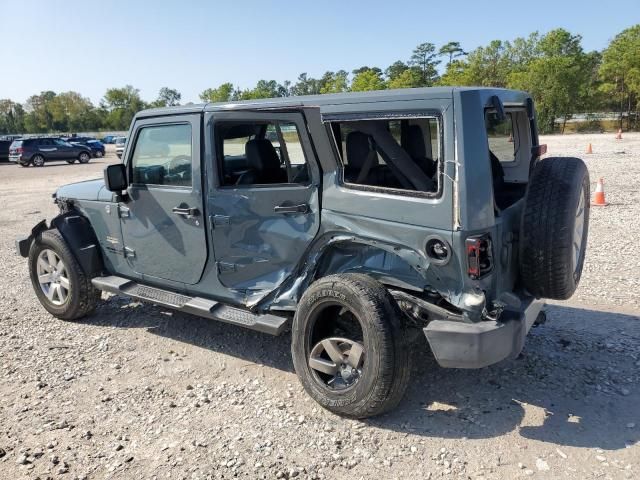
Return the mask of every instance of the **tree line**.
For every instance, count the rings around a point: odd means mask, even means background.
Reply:
[[[398,60],[383,69],[376,66],[362,66],[349,72],[345,70],[327,71],[319,79],[302,72],[295,81],[259,80],[253,88],[243,89],[229,82],[205,90],[199,95],[203,102],[219,102],[302,95],[435,86],[488,86],[521,89],[531,93],[536,103],[539,127],[542,132],[562,131],[567,120],[577,113],[611,111],[619,112],[620,126],[625,118],[627,128],[637,128],[640,105],[640,23],[624,30],[615,36],[604,50],[587,52],[582,45],[582,37],[563,29],[556,29],[542,35],[537,32],[511,40],[496,40],[468,52],[457,42],[453,41],[439,47],[427,42],[418,45],[405,60]],[[139,90],[128,85],[122,88],[108,89],[97,107],[77,92],[56,93],[49,91],[31,96],[23,105],[7,99],[0,101],[0,133],[24,132],[29,133],[57,131],[90,131],[103,129],[126,130],[135,112],[146,107],[178,105],[182,96],[177,90],[165,87],[161,89],[156,100],[148,104],[141,99]]]

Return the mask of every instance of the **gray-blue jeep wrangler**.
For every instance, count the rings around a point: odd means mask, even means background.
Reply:
[[[103,290],[277,336],[290,325],[294,367],[306,391],[322,406],[341,415],[360,418],[385,412],[400,402],[409,380],[411,351],[422,336],[442,367],[481,368],[520,354],[528,330],[543,318],[543,299],[568,299],[575,291],[583,268],[589,216],[589,177],[584,163],[578,158],[541,158],[547,147],[539,144],[533,102],[526,92],[484,88],[428,88],[194,105],[142,111],[134,117],[121,163],[107,166],[104,178],[62,186],[54,195],[61,213],[47,224],[43,219],[16,247],[27,260],[33,287],[44,308],[60,319],[73,320],[93,312]]]

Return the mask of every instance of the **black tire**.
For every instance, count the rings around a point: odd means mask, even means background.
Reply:
[[[102,158],[104,157],[104,153],[101,151],[96,151],[95,156],[97,158]]]
[[[79,163],[84,164],[88,163],[90,161],[91,157],[91,155],[87,152],[81,152],[78,157],[78,159]]]
[[[561,300],[569,299],[577,288],[582,272],[586,249],[589,219],[590,182],[587,167],[580,158],[547,158],[537,163],[529,180],[521,222],[520,259],[520,271],[522,281],[527,291],[536,297]],[[580,221],[578,215],[581,199],[584,212],[582,234],[580,239],[574,242],[574,237],[580,230],[576,228]],[[574,248],[574,243],[579,246],[579,250]]]
[[[19,162],[20,166],[25,167],[29,167],[31,164],[31,162],[29,161],[21,161]]]
[[[71,164],[75,163],[75,159],[68,159],[65,161],[69,164]]]
[[[34,240],[30,248],[28,260],[29,269],[32,285],[40,302],[46,310],[58,318],[65,320],[74,320],[86,316],[94,310],[100,297],[100,291],[94,288],[89,277],[85,273],[60,233],[57,229],[51,229],[43,232]],[[38,280],[37,264],[40,253],[46,249],[52,250],[64,263],[69,285],[66,301],[60,305],[53,304],[44,292]]]
[[[45,157],[39,154],[37,154],[33,156],[31,160],[31,164],[37,167],[43,167],[45,162]]]
[[[337,414],[353,418],[363,418],[381,414],[393,408],[400,402],[408,385],[411,368],[409,350],[405,329],[401,322],[401,314],[394,300],[384,286],[369,276],[358,274],[337,274],[320,279],[310,286],[299,302],[292,326],[292,353],[295,370],[308,394],[323,407]],[[331,315],[321,316],[322,312],[329,312],[328,308],[340,308],[343,312],[345,306],[361,328],[362,344],[364,348],[364,362],[361,373],[354,384],[342,390],[330,388],[320,374],[309,366],[309,358],[315,343],[325,335],[322,330],[328,327],[335,317]]]

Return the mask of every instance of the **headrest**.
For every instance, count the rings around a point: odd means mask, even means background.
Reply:
[[[362,168],[373,149],[372,144],[371,137],[363,132],[357,131],[353,131],[347,135],[346,142],[346,151],[348,166],[351,168]],[[377,154],[373,166],[378,164]]]
[[[260,171],[264,171],[280,169],[280,160],[273,144],[268,139],[252,139],[247,142],[245,146],[245,151],[248,163],[250,167]]]

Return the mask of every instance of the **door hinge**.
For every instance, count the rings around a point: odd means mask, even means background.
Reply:
[[[217,265],[219,273],[228,272],[235,272],[237,269],[235,264],[223,262],[217,262]]]
[[[129,218],[130,216],[130,208],[124,205],[118,205],[118,214],[119,218]]]

